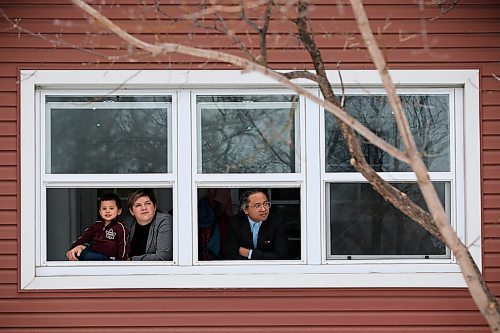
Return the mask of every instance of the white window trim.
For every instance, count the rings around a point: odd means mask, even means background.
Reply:
[[[360,261],[330,265],[322,265],[325,237],[324,211],[325,191],[320,175],[322,168],[320,161],[320,135],[308,135],[301,154],[301,173],[305,173],[306,184],[300,177],[289,183],[285,181],[282,185],[301,183],[303,219],[320,222],[303,224],[303,263],[250,262],[242,264],[231,262],[220,262],[194,266],[192,246],[183,247],[175,265],[166,262],[146,263],[117,262],[92,264],[63,262],[55,267],[37,267],[38,225],[43,203],[40,197],[41,182],[35,171],[40,169],[39,148],[35,145],[40,141],[39,132],[40,120],[35,111],[40,102],[35,100],[36,88],[47,89],[87,88],[101,89],[108,87],[111,93],[117,87],[155,89],[174,89],[178,91],[178,100],[190,100],[189,88],[231,89],[237,87],[244,89],[267,88],[282,89],[279,84],[262,75],[253,73],[243,74],[239,71],[207,71],[93,70],[77,71],[67,70],[22,70],[20,74],[20,120],[21,228],[20,289],[183,288],[284,288],[325,287],[338,288],[361,287],[465,287],[466,285],[458,266],[453,260],[437,260],[421,262],[413,260],[383,261]],[[390,73],[398,85],[421,87],[458,87],[464,90],[463,150],[465,159],[456,165],[464,168],[464,218],[465,228],[463,238],[477,264],[481,268],[481,201],[480,178],[479,70],[397,70]],[[177,221],[190,221],[195,213],[193,202],[198,184],[191,169],[178,167],[174,161],[173,204],[177,212],[174,227],[179,231],[174,236],[174,251],[181,244],[192,244],[193,224]],[[191,133],[177,142],[173,149],[182,162],[193,166],[193,155],[181,153],[192,150],[192,127],[193,113],[176,111],[181,102],[173,107],[174,133]],[[382,86],[377,71],[349,70],[341,72],[344,85],[355,87]],[[312,102],[304,101],[308,119],[302,124],[301,133],[321,133],[320,108]],[[333,71],[328,73],[333,81],[338,81],[338,73]],[[95,178],[95,184],[104,185],[98,181],[110,182],[109,178]],[[275,179],[262,180],[263,184],[276,185]],[[297,81],[302,84],[311,84],[304,81]]]
[[[463,95],[463,89],[459,88],[441,88],[429,90],[420,90],[417,88],[398,87],[398,93],[402,95],[444,95],[449,97],[449,107],[451,111],[449,115],[450,131],[450,153],[450,171],[445,171],[435,172],[429,171],[429,176],[432,181],[448,183],[446,187],[448,194],[448,199],[445,203],[445,209],[451,214],[450,221],[452,221],[454,229],[460,231],[459,237],[463,235],[463,224],[460,224],[461,228],[457,229],[457,221],[463,221],[463,216],[464,206],[456,205],[457,200],[459,201],[463,198],[461,193],[457,192],[456,188],[464,188],[456,185],[460,184],[463,177],[463,169],[455,170],[455,160],[460,160],[463,155],[463,150],[461,146],[461,141],[457,141],[456,134],[458,127],[462,133],[461,121],[462,116],[457,116],[454,111],[462,111],[462,106],[455,106],[455,97]],[[326,172],[326,163],[322,162],[322,178],[324,181],[325,202],[329,202],[329,185],[337,183],[349,183],[360,184],[369,182],[358,172]],[[386,181],[394,183],[403,182],[412,182],[416,183],[417,179],[415,173],[411,172],[378,172],[379,176]],[[368,88],[361,90],[358,89],[351,91],[347,88],[342,92],[347,95],[385,95],[385,90],[378,88]],[[337,256],[329,255],[330,245],[326,236],[325,243],[327,252],[323,260],[323,264],[341,265],[346,264],[345,260],[338,259],[348,255]],[[367,257],[380,260],[377,256],[361,255],[354,255],[355,260],[346,262],[356,264],[360,258]],[[325,218],[326,235],[330,233],[329,225],[330,221],[328,208],[327,207]],[[326,161],[325,150],[326,152],[325,140],[321,140],[321,161]],[[322,139],[326,136],[325,129],[325,125],[320,128]],[[321,114],[321,124],[324,124],[325,118],[323,111]],[[448,247],[444,256],[450,256],[450,251]],[[391,262],[397,261],[399,256],[394,256]],[[392,256],[384,256],[388,259]],[[453,255],[451,260],[455,261]],[[454,216],[458,213],[458,217]],[[436,258],[440,256],[433,256]]]

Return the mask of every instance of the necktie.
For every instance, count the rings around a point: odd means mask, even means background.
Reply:
[[[252,231],[253,239],[254,248],[256,248],[257,244],[258,234],[259,228],[259,224],[257,223],[253,223],[252,227]]]

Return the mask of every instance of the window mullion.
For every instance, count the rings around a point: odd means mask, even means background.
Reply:
[[[193,166],[192,161],[191,149],[193,140],[191,127],[192,111],[190,108],[191,103],[189,91],[181,90],[178,94],[178,103],[172,107],[177,118],[177,133],[183,133],[182,138],[175,138],[177,145],[177,151],[175,164],[177,169],[177,180],[175,188],[174,203],[174,230],[179,231],[174,233],[174,261],[176,252],[179,266],[190,266],[193,262],[193,224],[192,219],[194,212],[193,204],[195,196],[196,190],[193,186],[191,177],[196,171],[196,166]]]
[[[323,146],[320,141],[322,131],[320,127],[320,107],[316,104],[306,99],[305,112],[303,112],[305,118],[305,130],[304,136],[306,137],[305,150],[302,156],[307,181],[303,187],[303,196],[305,204],[305,211],[301,220],[306,221],[305,226],[302,230],[306,230],[305,234],[303,233],[302,239],[305,239],[305,257],[308,264],[321,264],[323,241],[318,240],[323,239],[321,230],[324,219],[321,217],[325,215],[322,212],[323,193],[321,183],[321,159],[318,157],[322,156],[320,150]]]

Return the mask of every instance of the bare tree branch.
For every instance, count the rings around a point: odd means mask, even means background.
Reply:
[[[350,163],[369,181],[373,188],[395,207],[413,220],[418,223],[436,238],[442,240],[441,236],[432,220],[432,216],[417,205],[402,192],[394,186],[382,179],[366,160],[358,140],[352,128],[340,120],[339,124],[344,140],[348,147],[349,153],[352,157]],[[299,38],[308,51],[316,70],[318,77],[322,79],[318,81],[321,92],[326,100],[340,106],[328,80],[321,53],[315,42],[312,34],[308,31],[306,18],[307,16],[308,4],[306,0],[299,0],[297,24],[299,34]]]
[[[387,152],[392,156],[404,162],[408,162],[407,156],[396,148],[383,140],[358,121],[351,117],[336,105],[332,103],[320,98],[307,90],[289,80],[282,74],[243,58],[222,52],[192,47],[174,43],[151,44],[143,41],[131,35],[112,22],[82,0],[72,0],[73,3],[111,31],[124,40],[137,47],[151,53],[154,56],[170,53],[178,53],[206,59],[215,60],[230,63],[241,68],[245,72],[257,72],[267,76],[286,87],[323,107],[332,113],[367,139],[370,143]]]
[[[467,248],[461,241],[449,222],[448,218],[428,174],[427,169],[421,158],[416,146],[405,114],[400,100],[396,92],[395,86],[391,79],[385,59],[373,35],[361,0],[350,0],[360,30],[373,62],[376,66],[388,95],[395,116],[396,122],[410,159],[410,165],[415,173],[423,196],[443,239],[455,255],[463,273],[471,295],[493,332],[498,332],[500,328],[500,310],[497,300],[488,288]]]
[[[220,13],[236,13],[240,12],[245,9],[249,9],[259,7],[259,6],[268,2],[268,0],[256,0],[251,2],[247,2],[243,1],[238,5],[219,5],[213,4],[204,9],[194,13],[184,15],[181,19],[190,20],[195,20],[206,16],[211,14]]]

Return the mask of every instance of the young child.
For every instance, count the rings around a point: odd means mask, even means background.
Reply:
[[[84,245],[85,249],[80,254],[77,258],[81,261],[86,260],[127,260],[128,255],[130,248],[128,241],[129,231],[125,224],[117,220],[117,216],[121,214],[121,202],[118,196],[113,193],[107,193],[102,195],[99,201],[99,213],[101,217],[101,221],[96,221],[93,225],[86,229],[84,233],[73,243],[66,255],[70,258],[70,252],[75,252],[71,250],[80,245]]]

